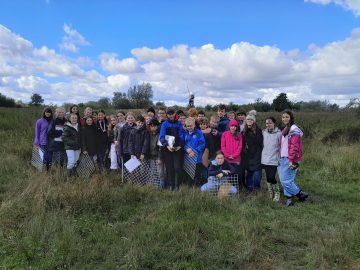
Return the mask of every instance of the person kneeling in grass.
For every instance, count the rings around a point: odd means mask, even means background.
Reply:
[[[215,160],[212,161],[208,171],[208,182],[201,186],[201,192],[214,192],[214,193],[218,192],[219,188],[224,185],[229,185],[228,180],[229,180],[229,176],[236,173],[236,168],[232,166],[229,162],[225,161],[224,153],[217,150]],[[232,195],[237,193],[237,188],[230,183],[230,187],[229,188],[228,193]]]

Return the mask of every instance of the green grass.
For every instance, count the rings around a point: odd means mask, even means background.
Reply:
[[[40,111],[28,109],[0,109],[0,125],[6,127],[0,131],[1,150],[0,163],[0,269],[360,269],[360,163],[359,159],[360,145],[347,142],[346,136],[328,144],[321,143],[321,139],[334,130],[359,127],[359,120],[353,114],[311,113],[298,114],[297,118],[305,130],[310,130],[312,135],[305,139],[305,154],[297,180],[300,186],[311,194],[308,201],[287,209],[281,204],[268,200],[266,190],[250,195],[240,194],[240,198],[223,200],[202,194],[198,191],[184,187],[178,192],[170,192],[149,187],[143,188],[122,184],[118,175],[95,175],[88,181],[77,179],[65,183],[58,180],[54,172],[49,176],[35,171],[29,164],[33,137],[33,125]],[[257,118],[259,123],[263,122],[265,114],[260,114]]]

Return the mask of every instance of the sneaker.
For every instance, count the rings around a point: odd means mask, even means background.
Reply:
[[[310,195],[306,192],[300,191],[297,196],[300,202],[304,202],[308,197]]]
[[[295,204],[294,201],[290,198],[288,199],[287,200],[285,204],[285,207],[289,207],[294,205]]]

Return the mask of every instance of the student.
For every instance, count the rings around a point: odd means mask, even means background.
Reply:
[[[229,119],[232,120],[230,119],[235,119],[236,117],[235,112],[234,111],[230,111],[228,114]]]
[[[175,120],[175,108],[168,108],[167,113],[167,120],[161,124],[160,135],[160,141],[163,147],[164,158],[166,170],[166,177],[165,186],[170,188],[172,190],[179,187],[181,179],[182,163],[182,153],[183,139],[181,136],[181,130],[182,126],[180,121]]]
[[[78,118],[78,123],[80,123],[80,118],[79,109],[78,105],[75,104],[70,107],[68,116],[69,118],[71,114],[76,114]]]
[[[214,131],[215,135],[221,138],[222,134],[227,130],[229,122],[229,118],[227,116],[226,109],[226,105],[222,104],[221,103],[218,107],[218,112],[217,112],[219,119],[218,126],[216,131]]]
[[[215,153],[220,150],[221,150],[221,137],[217,136],[218,132],[218,124],[220,119],[218,115],[217,114],[210,116],[210,123],[211,133],[213,138],[214,146],[214,153]],[[215,158],[215,156],[214,156],[210,158]]]
[[[80,123],[82,127],[86,125],[86,118],[89,118],[87,117],[92,116],[92,108],[90,107],[86,107],[84,111],[84,116],[80,119]]]
[[[295,182],[295,180],[299,163],[302,159],[303,152],[302,141],[303,132],[301,130],[295,123],[293,112],[289,110],[285,110],[282,114],[282,122],[285,126],[282,132],[280,143],[281,146],[280,151],[280,165],[278,168],[279,178],[284,190],[284,194],[287,199],[285,206],[288,207],[294,205],[293,197],[295,196],[298,197],[299,201],[302,202],[308,198],[309,194],[303,191],[299,188]]]
[[[208,178],[208,182],[204,184],[201,188],[202,193],[203,192],[217,192],[221,186],[227,183],[227,177],[231,175],[236,173],[236,169],[229,163],[225,160],[224,155],[221,151],[217,151],[216,153],[215,160],[212,161],[209,167],[208,172],[209,177]],[[232,194],[236,194],[237,192],[237,188],[233,186],[230,186],[229,193]]]
[[[155,109],[153,107],[149,107],[151,108],[148,108],[147,112],[147,116],[151,117],[149,118],[151,119],[155,117]]]
[[[93,122],[96,123],[98,119],[98,112],[97,111],[93,111],[92,114]]]
[[[238,118],[236,118],[239,124],[240,130],[240,132],[244,132],[243,131],[245,127],[246,113],[246,112],[242,110],[241,110],[236,113],[237,117]]]
[[[121,128],[125,125],[126,121],[125,116],[126,118],[126,115],[124,111],[118,111],[116,115],[117,117],[117,123],[116,127],[118,131],[119,132]]]
[[[81,150],[81,127],[78,121],[78,116],[74,113],[70,114],[69,122],[66,122],[62,136],[67,157],[68,162],[67,165],[67,176],[69,177],[77,174],[75,173],[76,163],[78,162]]]
[[[263,136],[263,148],[261,158],[261,162],[262,166],[265,171],[267,180],[267,185],[270,198],[277,202],[280,198],[280,191],[279,186],[276,180],[276,173],[280,160],[280,145],[281,131],[275,126],[276,122],[275,118],[271,117],[266,117],[266,129],[262,130]]]
[[[129,150],[129,154],[131,155],[131,159],[135,157],[141,161],[144,161],[147,156],[148,158],[149,144],[149,134],[146,128],[145,120],[143,116],[138,116],[136,119],[136,124],[135,128],[131,129],[128,146]]]
[[[50,164],[51,166],[53,154],[56,153],[59,157],[60,166],[63,166],[65,159],[65,154],[64,145],[62,139],[62,133],[64,128],[65,120],[64,115],[65,117],[65,109],[62,107],[57,107],[55,111],[55,117],[50,123],[48,127],[47,133],[48,141],[48,150],[51,152],[50,157]]]
[[[199,187],[202,183],[201,177],[202,163],[202,157],[205,147],[205,140],[203,134],[201,130],[195,127],[195,118],[190,117],[185,120],[187,130],[184,135],[184,146],[185,154],[192,159],[196,156],[196,161],[195,174],[194,179],[188,178],[188,183],[190,186],[194,185]]]
[[[51,153],[48,148],[47,133],[48,127],[53,118],[53,114],[51,109],[47,107],[43,110],[42,117],[36,121],[35,128],[35,137],[34,144],[36,145],[42,150],[43,154],[43,163],[46,167],[46,171],[50,171],[49,170],[51,166],[51,159],[52,161]]]
[[[242,136],[240,132],[238,132],[238,122],[233,119],[229,121],[229,130],[225,131],[222,135],[221,140],[221,150],[224,155],[225,160],[230,163],[235,168],[237,173],[238,173],[241,160],[241,153],[243,144],[243,140]]]
[[[100,168],[101,168],[105,167],[106,159],[107,159],[106,154],[107,153],[109,148],[110,148],[110,145],[108,141],[108,121],[104,110],[99,110],[98,113],[98,119],[95,125],[97,132],[97,161]]]
[[[110,144],[109,159],[110,157],[110,170],[117,170],[118,168],[118,159],[116,151],[116,145],[117,131],[116,127],[117,123],[117,118],[115,115],[111,115],[110,118],[110,122],[108,128],[108,140]]]
[[[93,161],[95,162],[97,158],[97,129],[93,121],[93,117],[92,116],[88,116],[85,120],[85,125],[82,129],[82,150],[84,154],[88,154]]]
[[[211,128],[209,127],[207,118],[200,118],[199,121],[200,130],[201,130],[204,136],[205,140],[205,148],[203,156],[203,164],[207,169],[209,160],[213,159],[214,155],[215,157],[214,145],[214,141],[213,137],[211,133]]]
[[[162,107],[161,106],[158,110],[157,116],[157,120],[159,121],[161,127],[161,125],[165,120],[166,122],[167,117],[166,116],[166,108]]]
[[[246,124],[243,135],[244,141],[243,159],[244,167],[246,171],[246,186],[248,191],[252,192],[253,190],[260,189],[262,174],[261,157],[263,146],[263,137],[261,129],[257,126],[256,122],[256,118],[254,114],[248,114],[246,118]]]
[[[132,112],[128,112],[126,116],[126,121],[125,125],[121,128],[120,133],[118,137],[119,148],[118,153],[120,153],[123,163],[126,163],[131,157],[129,147],[129,139],[131,131],[134,127],[135,118],[133,113]]]
[[[159,179],[154,179],[155,181],[159,180],[159,187],[163,188],[164,186],[164,165],[162,159],[162,153],[161,148],[159,144],[159,128],[160,124],[156,118],[154,118],[150,121],[149,126],[149,135],[150,133],[149,142],[149,155],[150,167],[155,169],[157,173],[153,176],[158,178]]]
[[[201,111],[198,111],[198,115],[197,120],[200,121],[198,120],[202,119],[206,118],[205,113],[203,110],[199,110]]]

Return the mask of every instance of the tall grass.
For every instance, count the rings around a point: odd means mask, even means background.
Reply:
[[[0,163],[0,265],[5,269],[346,269],[360,269],[360,206],[359,202],[360,178],[359,144],[340,139],[330,143],[322,144],[321,139],[332,131],[346,126],[359,127],[350,113],[345,115],[351,124],[343,124],[344,114],[297,114],[300,125],[306,127],[313,135],[305,138],[305,154],[299,170],[298,181],[301,187],[311,193],[309,201],[287,209],[281,204],[268,200],[265,188],[257,194],[246,195],[242,192],[239,198],[222,200],[202,194],[197,190],[182,187],[179,192],[170,192],[149,187],[142,188],[122,184],[117,174],[96,174],[90,180],[73,179],[67,182],[59,181],[54,173],[47,175],[34,171],[29,164],[33,134],[33,124],[40,111],[1,109],[0,124],[17,119],[18,123],[8,124],[7,129],[0,131],[1,150]],[[262,114],[257,116],[258,123],[262,123],[266,115]]]

